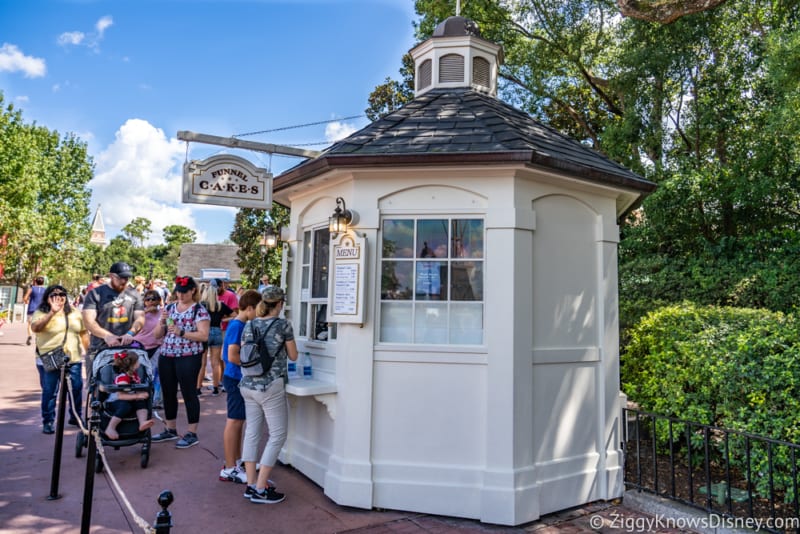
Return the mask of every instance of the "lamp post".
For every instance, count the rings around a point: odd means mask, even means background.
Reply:
[[[264,233],[260,241],[261,261],[261,271],[259,279],[265,275],[265,262],[267,253],[270,248],[274,248],[277,244],[278,240],[277,234],[272,226],[270,225],[265,228]]]

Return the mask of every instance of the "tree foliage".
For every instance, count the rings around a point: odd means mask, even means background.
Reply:
[[[502,45],[505,53],[499,93],[504,100],[659,184],[658,190],[622,224],[619,271],[623,326],[631,326],[643,313],[661,304],[690,300],[788,311],[799,299],[795,256],[800,245],[800,75],[800,4],[792,0],[768,2],[729,0],[683,16],[666,25],[622,17],[614,0],[527,0],[519,2],[472,0],[463,4],[462,15],[477,22],[484,38]],[[416,0],[418,39],[429,37],[437,24],[455,13],[455,0]],[[671,2],[636,2],[640,6],[676,4]]]
[[[21,113],[11,104],[6,105],[0,92],[0,236],[5,236],[5,245],[0,250],[0,261],[4,266],[5,275],[21,283],[29,281],[34,274],[45,271],[53,279],[72,280],[79,276],[81,252],[90,235],[88,222],[90,191],[87,185],[93,174],[93,162],[87,151],[86,144],[70,134],[62,136],[41,126],[25,123]]]
[[[267,274],[273,284],[280,284],[282,249],[279,244],[273,248],[267,248],[261,244],[268,229],[277,233],[281,227],[287,227],[289,222],[289,209],[274,202],[270,211],[247,208],[242,208],[237,212],[233,229],[230,237],[233,242],[239,246],[237,257],[238,264],[242,270],[243,283],[245,287],[257,287],[262,274]]]

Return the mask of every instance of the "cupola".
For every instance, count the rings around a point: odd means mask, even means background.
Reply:
[[[419,96],[433,89],[467,87],[496,96],[498,69],[504,59],[501,46],[483,39],[475,22],[460,16],[454,16],[448,18],[437,26],[431,38],[413,48],[410,52],[415,63],[415,96]]]

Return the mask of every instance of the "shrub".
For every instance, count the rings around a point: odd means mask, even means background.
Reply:
[[[659,414],[750,433],[800,444],[800,325],[794,315],[759,309],[707,306],[684,304],[663,307],[648,314],[630,331],[629,343],[622,358],[621,379],[623,391],[644,410]],[[766,470],[766,451],[755,450],[751,463],[754,474]],[[790,458],[784,453],[772,459],[777,471],[790,471]],[[744,471],[746,467],[744,458],[731,458],[732,465]],[[777,481],[776,486],[791,490],[791,480],[783,478]],[[666,441],[666,435],[660,430],[658,438],[663,445]],[[765,486],[757,488],[763,496]]]

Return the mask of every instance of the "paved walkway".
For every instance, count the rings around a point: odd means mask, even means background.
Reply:
[[[175,500],[169,509],[172,513],[175,533],[251,533],[255,532],[321,534],[351,532],[368,534],[389,533],[415,534],[419,533],[534,532],[545,534],[556,532],[637,532],[629,527],[649,517],[619,504],[601,502],[546,516],[535,522],[514,528],[488,525],[476,521],[406,512],[356,509],[337,505],[325,496],[321,488],[289,466],[278,466],[271,477],[287,496],[285,502],[275,505],[256,505],[242,499],[243,486],[216,480],[222,461],[222,430],[225,418],[225,396],[213,397],[206,393],[201,398],[202,412],[199,430],[200,445],[184,450],[175,449],[174,442],[153,444],[147,469],[140,468],[140,446],[106,450],[110,467],[124,492],[124,497],[115,492],[107,474],[95,475],[91,533],[128,533],[145,531],[127,511],[125,499],[145,522],[152,525],[159,510],[156,499],[163,490],[172,490]],[[33,347],[25,345],[25,326],[20,322],[3,326],[0,342],[0,533],[37,533],[58,534],[80,532],[86,465],[85,450],[82,458],[75,458],[76,428],[67,426],[65,430],[57,500],[49,500],[55,436],[42,434],[39,408],[40,389],[34,363]],[[179,430],[185,429],[185,413],[181,407],[178,418]]]

